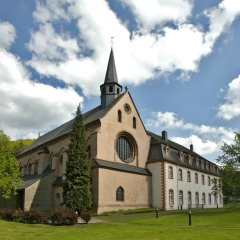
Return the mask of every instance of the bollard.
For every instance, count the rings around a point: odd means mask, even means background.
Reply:
[[[158,218],[158,207],[156,210],[156,218]]]
[[[191,210],[189,210],[189,226],[193,225],[192,224],[192,217]]]

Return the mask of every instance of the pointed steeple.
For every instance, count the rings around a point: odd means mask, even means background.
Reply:
[[[118,81],[116,69],[113,50],[111,47],[111,50],[108,63],[107,69],[105,77],[105,81],[104,81],[105,83],[110,82],[114,82],[118,83]]]
[[[103,108],[105,107],[110,103],[120,94],[122,90],[122,87],[119,83],[118,85],[118,81],[115,63],[113,49],[111,48],[107,69],[104,82],[100,87],[101,93],[101,107]]]

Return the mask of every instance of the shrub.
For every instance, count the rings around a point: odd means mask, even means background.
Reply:
[[[14,214],[15,210],[7,208],[3,209],[1,209],[0,215],[2,219],[9,221],[13,221],[14,219]]]
[[[22,211],[21,216],[20,214],[20,219],[22,219],[22,222],[31,224],[35,224],[42,223],[42,218],[40,214],[37,210],[31,210],[29,211]]]
[[[85,221],[86,225],[91,219],[91,215],[89,211],[81,211],[80,214],[81,219],[84,221]]]
[[[70,211],[56,211],[50,214],[49,219],[52,225],[73,225],[77,223],[77,216],[75,212],[68,210]]]

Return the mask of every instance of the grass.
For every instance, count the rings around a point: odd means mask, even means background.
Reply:
[[[101,240],[118,239],[125,240],[129,239],[133,240],[138,239],[156,240],[160,239],[163,240],[167,239],[182,240],[199,240],[205,239],[209,240],[226,239],[240,239],[240,206],[234,208],[193,210],[192,213],[192,226],[188,226],[188,211],[176,212],[161,212],[158,219],[156,218],[154,213],[145,213],[121,215],[117,214],[109,216],[101,216],[96,218],[103,220],[102,223],[89,224],[78,225],[70,227],[57,227],[45,225],[30,225],[4,221],[0,219],[0,239],[3,240],[7,239],[28,240],[32,239],[37,240],[57,240],[61,239],[68,240],[80,240],[103,239]]]

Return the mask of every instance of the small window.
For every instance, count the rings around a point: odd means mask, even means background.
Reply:
[[[202,193],[202,204],[204,204],[205,206],[206,202],[205,193]]]
[[[113,86],[109,86],[109,92],[112,93],[113,91]]]
[[[124,201],[124,189],[122,187],[118,187],[116,191],[116,200],[119,201]]]
[[[117,94],[121,93],[120,92],[120,89],[118,87],[117,89]]]
[[[199,174],[195,173],[195,183],[198,184],[198,175]]]
[[[89,161],[91,158],[91,148],[90,144],[87,148],[88,157]]]
[[[173,179],[173,168],[174,167],[170,166],[168,168],[168,177],[171,179]]]
[[[197,191],[195,194],[195,203],[198,207],[199,203],[199,193]]]
[[[208,197],[208,203],[210,206],[212,201],[211,200],[211,194],[209,192]]]
[[[182,205],[183,205],[183,191],[181,189],[179,192],[179,204]]]
[[[124,107],[125,112],[127,113],[131,113],[131,109],[129,105],[127,104],[125,104]]]
[[[32,166],[32,164],[29,164],[28,167],[28,174],[31,174]]]
[[[182,181],[183,180],[183,176],[182,169],[179,169],[178,174],[178,180]]]
[[[192,204],[192,196],[190,190],[188,193],[188,207],[190,208]]]
[[[187,181],[190,182],[191,182],[191,175],[190,171],[187,171]]]
[[[136,119],[137,118],[133,117],[133,128],[136,129]]]
[[[122,114],[121,110],[118,110],[118,122],[122,122]]]
[[[61,154],[60,159],[60,164],[63,164],[63,154]]]
[[[205,185],[205,178],[203,174],[201,177],[202,181],[202,185]]]
[[[173,207],[174,203],[174,192],[171,188],[169,191],[169,203],[170,207]]]
[[[208,186],[211,186],[211,180],[209,176],[208,177]]]
[[[37,174],[38,172],[38,163],[37,161],[34,165],[34,174]]]
[[[102,88],[102,94],[105,94],[106,92],[105,88]]]
[[[56,193],[56,199],[60,200],[61,197],[59,193]]]

